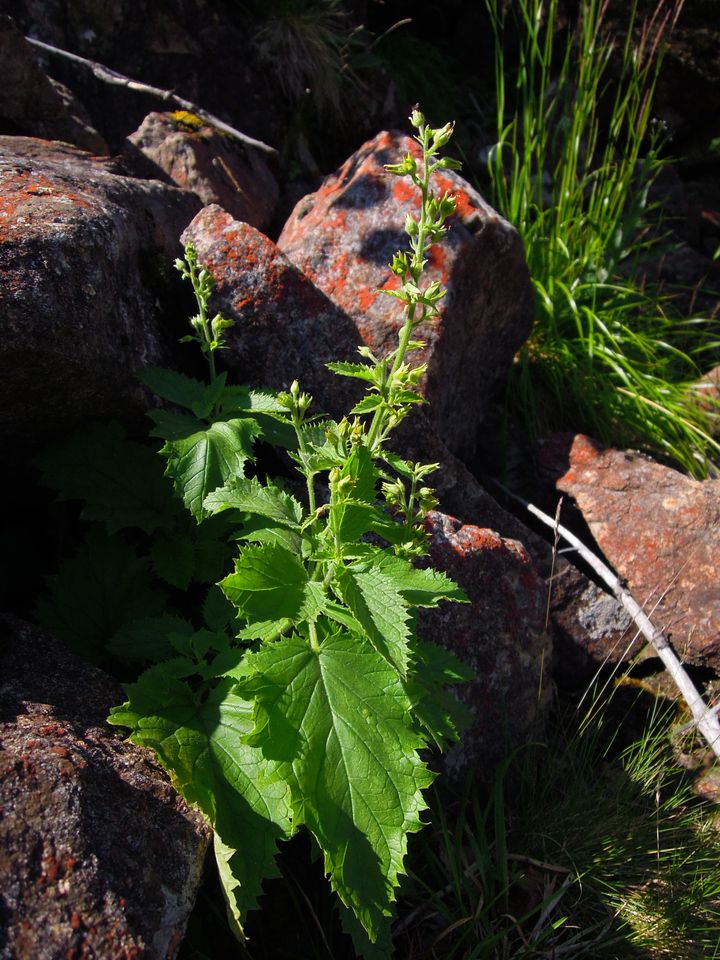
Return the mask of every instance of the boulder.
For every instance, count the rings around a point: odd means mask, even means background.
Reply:
[[[720,670],[720,582],[718,560],[720,553],[720,480],[697,481],[639,454],[610,449],[587,436],[562,434],[545,444],[542,453],[542,469],[555,480],[557,488],[573,497],[601,551],[651,617],[655,626],[667,632],[680,658],[692,664]]]
[[[0,61],[3,65],[3,82],[0,88],[0,124],[5,132],[68,142],[96,154],[108,154],[107,144],[94,128],[85,110],[68,89],[61,84],[48,78],[38,64],[36,49],[28,43],[11,18],[7,16],[0,16]]]
[[[477,432],[491,393],[506,372],[515,353],[530,333],[533,314],[532,289],[520,239],[514,228],[499,216],[466,181],[452,171],[437,171],[433,178],[433,188],[440,196],[447,190],[458,198],[458,211],[449,221],[448,240],[431,251],[424,281],[437,280],[448,289],[438,321],[418,329],[418,337],[426,340],[426,348],[413,354],[413,362],[429,364],[422,390],[430,403],[430,415],[448,447],[465,460],[475,451]],[[399,133],[383,132],[360,148],[317,191],[299,201],[278,240],[279,249],[355,322],[363,342],[381,354],[394,348],[404,318],[396,299],[382,294],[381,290],[397,288],[399,280],[388,267],[395,251],[409,246],[403,226],[408,213],[417,214],[420,192],[407,181],[386,173],[384,164],[398,161],[409,151],[418,154],[416,141]]]
[[[495,531],[469,524],[438,511],[429,512],[425,525],[430,538],[429,551],[433,565],[453,578],[466,591],[471,604],[443,604],[439,609],[419,611],[418,635],[448,648],[475,672],[475,679],[459,688],[458,695],[471,710],[474,720],[459,744],[452,747],[444,761],[449,774],[457,776],[475,764],[479,771],[492,771],[515,748],[528,742],[552,695],[551,664],[552,642],[545,624],[547,589],[521,543],[498,535]]]
[[[147,399],[134,374],[146,364],[168,361],[168,341],[160,326],[161,310],[157,298],[167,292],[169,265],[179,251],[178,237],[199,206],[197,198],[176,188],[117,175],[110,162],[97,160],[72,147],[23,137],[0,137],[0,271],[4,279],[0,291],[0,435],[40,441],[86,417],[126,416],[147,406]]]
[[[162,960],[176,957],[201,877],[211,832],[201,815],[182,802],[150,751],[124,741],[120,733],[104,722],[110,708],[124,699],[120,687],[97,669],[82,662],[51,637],[22,622],[8,618],[0,622],[4,634],[0,646],[0,828],[0,959],[9,960],[104,958]]]
[[[335,360],[358,361],[357,350],[360,340],[353,322],[299,270],[290,262],[272,241],[248,224],[236,221],[217,205],[202,209],[183,234],[182,242],[192,241],[196,246],[199,262],[210,270],[215,280],[214,306],[236,323],[226,334],[228,346],[220,360],[230,367],[237,382],[286,390],[295,378],[314,398],[313,411],[338,416],[346,414],[362,393],[357,381],[339,377],[327,370],[326,363]]]
[[[196,193],[203,206],[218,204],[235,219],[246,222],[259,229],[266,229],[272,220],[279,196],[279,187],[267,163],[257,151],[245,147],[191,114],[180,111],[173,113],[150,113],[137,130],[129,136],[126,155],[130,161],[138,153],[145,159],[145,165],[139,164],[139,169],[145,176],[166,178],[178,187]]]

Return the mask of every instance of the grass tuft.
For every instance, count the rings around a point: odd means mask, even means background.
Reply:
[[[506,53],[510,28],[508,7],[498,0],[486,0],[495,33],[496,143],[488,157],[494,203],[521,232],[536,296],[536,327],[514,366],[509,389],[510,408],[526,422],[533,436],[566,428],[584,429],[605,442],[649,449],[675,462],[695,476],[705,476],[720,447],[712,433],[720,420],[720,407],[698,403],[696,384],[718,347],[717,334],[705,319],[680,317],[670,295],[643,288],[638,278],[643,259],[658,241],[645,232],[650,215],[655,213],[648,191],[667,161],[660,156],[665,131],[653,121],[651,109],[666,38],[682,8],[682,0],[660,0],[650,18],[639,24],[633,2],[623,43],[604,31],[605,3],[595,0],[581,4],[577,24],[564,32],[559,28],[559,0],[521,0],[513,6],[520,51],[514,89],[510,89]]]

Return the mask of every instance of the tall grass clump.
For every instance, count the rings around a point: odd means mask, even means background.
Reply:
[[[683,0],[660,0],[651,18],[640,24],[633,2],[625,37],[620,41],[604,28],[605,1],[591,0],[581,4],[574,28],[559,29],[558,0],[521,0],[509,6],[498,0],[486,0],[494,31],[497,104],[497,141],[488,158],[494,203],[522,234],[536,296],[536,325],[517,360],[510,385],[511,409],[521,414],[533,435],[564,427],[581,427],[608,443],[637,445],[657,452],[702,477],[720,449],[711,432],[719,411],[698,403],[696,386],[706,353],[713,347],[710,324],[699,318],[684,319],[674,307],[672,297],[644,287],[638,278],[641,260],[655,241],[645,231],[653,208],[647,194],[666,161],[660,154],[664,132],[651,116],[652,100],[663,58],[664,43],[679,14]],[[512,30],[517,39],[517,67],[513,86],[507,53]]]

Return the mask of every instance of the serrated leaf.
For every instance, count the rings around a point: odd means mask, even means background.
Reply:
[[[236,617],[236,610],[232,603],[226,598],[219,586],[215,584],[210,587],[203,603],[202,612],[203,619],[207,627],[213,631],[220,631],[229,626]]]
[[[98,528],[91,532],[72,558],[63,562],[57,574],[48,578],[49,590],[38,602],[36,612],[39,622],[78,653],[95,662],[102,660],[108,643],[122,625],[137,619],[161,613],[167,607],[167,593],[154,585],[149,562],[139,557],[121,536],[108,537]]]
[[[159,396],[166,400],[190,410],[199,418],[208,417],[225,389],[226,372],[221,374],[210,384],[195,379],[173,370],[154,366],[143,369],[138,378]]]
[[[308,575],[302,563],[296,555],[276,543],[244,548],[235,563],[235,571],[219,583],[225,595],[239,608],[242,615],[250,621],[282,620],[287,619],[295,622],[301,615]]]
[[[444,687],[471,681],[474,677],[474,672],[448,650],[434,643],[419,641],[414,648],[415,667],[412,679],[406,688],[413,702],[413,713],[422,724],[428,735],[428,741],[443,749],[447,743],[457,741],[463,731],[472,722],[472,715],[467,707]]]
[[[242,921],[248,910],[254,907],[261,892],[263,879],[279,875],[274,860],[278,840],[289,838],[293,831],[290,817],[289,790],[278,774],[276,763],[265,758],[260,750],[247,745],[243,739],[253,730],[252,706],[235,695],[233,680],[224,681],[212,691],[204,703],[198,703],[189,685],[170,677],[160,665],[145,672],[137,683],[126,687],[129,701],[111,711],[110,723],[131,728],[132,741],[154,750],[187,801],[199,807],[211,823],[219,840],[220,872],[229,911],[237,932],[242,933]]]
[[[251,519],[243,528],[243,532],[237,536],[237,540],[246,540],[252,542],[267,544],[278,544],[295,554],[300,554],[302,547],[302,537],[286,527],[271,527],[260,525],[254,527]]]
[[[402,676],[406,676],[409,658],[408,644],[411,634],[408,622],[409,616],[403,599],[391,580],[382,572],[365,564],[354,564],[338,572],[337,579],[342,599],[362,627],[375,648]]]
[[[292,527],[297,527],[302,520],[303,512],[301,504],[293,497],[271,484],[264,485],[254,478],[250,479],[235,479],[229,484],[214,491],[205,498],[204,507],[208,513],[214,514],[230,509],[235,509],[248,513],[259,515]]]
[[[354,500],[373,504],[376,498],[376,484],[379,474],[374,465],[372,455],[366,446],[356,446],[347,459],[341,471],[341,478],[350,478],[352,482],[352,490],[350,497]]]
[[[195,556],[192,542],[186,537],[159,537],[153,542],[150,554],[154,572],[162,579],[171,585],[183,590],[187,588],[192,578],[195,564]]]
[[[387,449],[383,449],[381,454],[383,459],[400,475],[408,479],[412,480],[414,475],[413,471],[412,464]]]
[[[326,364],[327,368],[338,375],[355,378],[374,383],[376,378],[373,367],[365,364],[346,362],[332,362]]]
[[[351,411],[352,414],[362,414],[372,412],[382,405],[385,402],[380,394],[371,394],[365,397],[354,406]]]
[[[358,540],[366,533],[373,529],[382,518],[380,511],[370,504],[353,500],[343,500],[332,506],[332,524],[341,542],[352,542]]]
[[[191,414],[161,409],[147,411],[147,416],[154,422],[155,426],[150,432],[150,436],[169,441],[173,440],[184,439],[196,432],[205,428],[206,423]]]
[[[324,852],[325,866],[334,890],[358,918],[373,941],[385,935],[391,913],[391,906],[406,851],[408,833],[421,828],[420,814],[426,806],[421,792],[433,779],[416,752],[424,746],[423,738],[410,725],[410,703],[395,670],[370,646],[343,632],[326,637],[316,652],[299,636],[288,637],[247,657],[247,678],[238,685],[240,693],[256,698],[255,727],[247,742],[260,746],[268,760],[277,762],[292,791],[293,823],[308,825]]]
[[[168,614],[162,616],[141,618],[130,622],[120,627],[107,644],[108,651],[120,660],[137,662],[154,663],[174,655],[175,649],[170,638],[174,635],[192,636],[193,626],[181,617]]]
[[[197,520],[202,520],[206,514],[203,508],[203,502],[210,492],[243,475],[245,462],[252,459],[252,443],[261,430],[255,421],[247,419],[214,422],[208,427],[182,439],[168,441],[161,451],[168,459],[167,473],[173,480],[175,488]]]
[[[394,585],[408,604],[420,607],[437,607],[440,600],[466,603],[470,601],[464,591],[443,572],[432,568],[422,569],[416,568],[408,561],[386,551],[378,550],[371,562],[373,567],[380,570],[391,579]]]
[[[169,483],[163,475],[162,461],[152,449],[127,439],[123,428],[117,423],[91,425],[45,451],[36,461],[47,485],[59,491],[61,500],[84,500],[85,506],[81,515],[84,519],[104,522],[110,534],[129,527],[136,527],[149,534],[173,526],[180,515],[174,500],[169,495]]]
[[[293,620],[286,618],[262,621],[255,621],[242,628],[237,631],[236,636],[239,639],[249,641],[259,640],[264,641],[270,640],[276,638],[281,634],[289,630],[293,625]]]
[[[256,390],[243,386],[237,386],[233,385],[224,389],[221,396],[221,406],[225,412],[247,412],[273,414],[278,414],[283,419],[287,419],[287,408],[278,401],[277,394],[267,391]]]

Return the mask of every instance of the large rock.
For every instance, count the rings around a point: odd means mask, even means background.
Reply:
[[[169,114],[153,112],[147,116],[137,131],[129,136],[126,153],[131,160],[136,151],[145,159],[146,167],[138,166],[145,176],[165,176],[177,186],[195,193],[203,205],[218,204],[235,219],[246,222],[259,229],[266,229],[272,220],[279,196],[279,187],[268,165],[257,151],[244,146],[190,114],[179,112]]]
[[[667,631],[679,656],[692,664],[720,669],[720,480],[697,481],[641,455],[607,448],[585,435],[559,435],[545,445],[542,455],[543,468],[554,478],[557,488],[573,497],[599,547],[620,576],[624,578],[637,601],[644,605],[656,627]]]
[[[5,960],[79,960],[84,957],[165,960],[176,956],[200,880],[211,833],[203,818],[180,799],[150,752],[122,740],[120,732],[104,723],[111,706],[123,701],[121,688],[98,670],[80,661],[54,639],[17,620],[0,621],[4,635],[0,648],[0,812],[0,959]]]
[[[236,324],[226,334],[228,349],[222,353],[222,361],[231,367],[238,382],[286,390],[295,378],[315,399],[313,410],[339,416],[346,415],[361,393],[358,382],[329,373],[325,364],[333,360],[358,360],[357,351],[360,339],[352,321],[299,270],[288,260],[272,241],[248,224],[237,221],[216,205],[202,209],[182,236],[183,242],[192,241],[196,247],[199,261],[211,271],[215,280],[214,305]]]
[[[489,395],[506,372],[515,353],[530,333],[533,312],[532,289],[520,239],[515,229],[486,204],[480,195],[453,171],[437,171],[432,180],[436,193],[452,192],[458,199],[458,211],[450,220],[447,241],[432,250],[425,275],[426,281],[439,280],[448,290],[438,321],[417,330],[428,346],[412,355],[415,363],[426,362],[429,369],[422,389],[430,404],[430,415],[450,450],[466,458],[474,453],[477,433]],[[392,176],[384,170],[384,164],[398,161],[409,151],[418,154],[418,145],[409,137],[385,131],[361,147],[338,171],[326,179],[318,191],[300,200],[282,232],[277,244],[292,262],[355,321],[363,341],[375,351],[386,352],[395,347],[403,316],[396,299],[382,294],[381,290],[397,288],[398,279],[388,268],[395,250],[407,248],[408,240],[403,228],[407,214],[419,210],[419,191],[406,179]]]
[[[475,679],[458,690],[460,698],[468,705],[475,719],[460,743],[452,748],[445,761],[449,773],[462,773],[472,764],[491,773],[513,748],[528,742],[550,699],[553,688],[550,671],[552,643],[545,625],[547,589],[521,543],[501,537],[495,531],[468,524],[438,511],[429,512],[426,525],[430,538],[429,552],[434,566],[445,571],[465,589],[471,604],[443,604],[440,609],[419,611],[419,635],[446,647],[475,671]]]
[[[3,82],[0,86],[0,121],[3,131],[69,142],[94,153],[107,154],[107,144],[93,127],[85,110],[62,84],[49,79],[38,65],[36,49],[27,42],[10,17],[0,15],[0,61],[3,66]]]
[[[118,176],[109,165],[68,146],[20,137],[0,137],[0,312],[0,436],[44,438],[89,416],[125,415],[148,405],[135,375],[146,363],[161,363],[169,359],[165,336],[158,324],[161,316],[158,296],[165,291],[169,264],[179,250],[178,237],[199,206],[195,196],[159,183]]]

